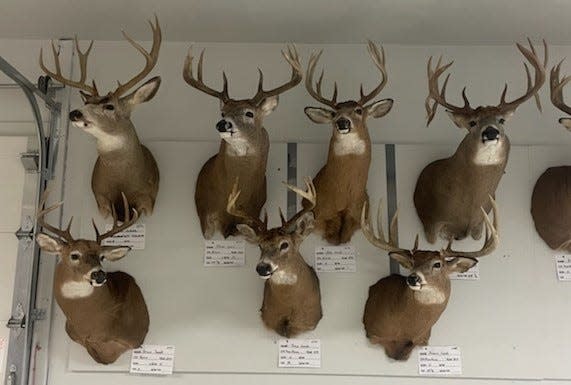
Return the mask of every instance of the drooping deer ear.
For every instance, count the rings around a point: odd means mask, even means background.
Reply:
[[[141,103],[146,102],[153,98],[157,92],[159,87],[161,83],[161,79],[158,75],[157,77],[152,78],[146,82],[130,94],[121,99],[124,100],[129,104],[133,106]]]
[[[278,95],[274,95],[266,98],[261,101],[259,105],[261,111],[263,116],[266,116],[273,112],[278,105],[279,101],[279,97]]]
[[[304,238],[308,236],[312,232],[314,228],[314,214],[311,212],[307,212],[298,218],[296,222],[292,224],[291,228],[285,229],[289,233],[295,233],[300,237]]]
[[[396,261],[402,266],[407,269],[411,270],[414,266],[414,262],[411,256],[407,254],[402,254],[398,252],[389,252],[389,256]]]
[[[467,271],[477,264],[478,260],[474,258],[469,257],[465,257],[459,256],[460,257],[455,257],[451,259],[446,262],[448,267],[449,272],[456,272],[463,273]]]
[[[245,237],[248,242],[252,243],[257,244],[258,240],[258,236],[255,231],[254,229],[253,229],[249,226],[245,224],[237,224],[236,227],[239,232]]]
[[[315,107],[305,107],[304,111],[307,116],[314,122],[320,124],[326,123],[330,123],[333,119],[335,115],[335,112],[327,109]]]
[[[48,235],[43,233],[36,234],[36,241],[42,250],[49,253],[56,254],[60,253],[63,245],[61,241]]]
[[[127,254],[131,249],[132,248],[124,246],[118,247],[104,246],[100,255],[100,256],[109,261],[116,261],[126,256]]]
[[[368,115],[374,118],[379,118],[387,114],[392,108],[394,102],[393,99],[384,99],[373,103],[365,107]]]
[[[563,125],[566,129],[571,131],[571,118],[560,118],[559,121],[559,123]]]

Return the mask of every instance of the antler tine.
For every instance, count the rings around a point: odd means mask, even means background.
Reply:
[[[383,222],[382,213],[382,199],[380,199],[377,214],[377,227],[378,237],[375,232],[375,229],[372,228],[370,219],[368,216],[368,202],[364,203],[361,215],[361,228],[365,236],[370,243],[376,247],[389,252],[398,252],[410,254],[410,251],[399,247],[396,241],[396,229],[397,213],[392,217],[389,233],[389,240],[387,241],[385,237],[382,222]]]
[[[382,76],[381,82],[369,93],[365,95],[363,93],[362,86],[360,91],[361,97],[359,102],[362,106],[378,95],[386,85],[388,78],[386,67],[385,52],[383,47],[381,45],[380,53],[377,46],[370,40],[368,40],[368,45],[367,49],[375,65],[379,70]]]
[[[225,73],[223,71],[223,91],[217,91],[203,83],[203,62],[205,49],[202,50],[199,59],[197,70],[197,78],[194,77],[193,72],[193,64],[192,45],[190,45],[183,69],[183,79],[192,87],[221,100],[225,103],[229,100],[228,91],[228,81]]]
[[[439,104],[451,111],[457,113],[468,114],[474,111],[470,106],[470,104],[466,95],[466,89],[464,86],[462,93],[462,97],[465,105],[462,107],[454,105],[448,102],[445,95],[448,82],[450,78],[450,74],[447,74],[441,89],[439,88],[438,81],[439,77],[447,70],[451,67],[454,62],[454,60],[444,65],[441,64],[442,60],[442,56],[440,56],[434,70],[432,67],[432,55],[428,61],[427,66],[428,88],[429,92],[425,102],[425,106],[427,113],[427,127],[433,119]]]
[[[70,232],[73,219],[73,216],[70,220],[66,229],[64,230],[57,228],[49,224],[45,221],[45,215],[57,209],[62,206],[63,202],[59,202],[49,207],[42,209],[42,208],[46,203],[48,195],[50,190],[46,189],[43,193],[41,197],[36,216],[37,220],[41,227],[47,230],[56,235],[63,240],[68,244],[74,242],[74,239]]]
[[[571,107],[565,104],[563,93],[563,89],[570,80],[571,82],[571,76],[566,76],[560,79],[560,69],[564,59],[551,69],[550,76],[550,94],[551,100],[554,106],[564,112],[571,115]]]
[[[302,190],[302,189],[284,182],[282,183],[290,190],[294,192],[309,202],[310,204],[297,213],[284,224],[283,223],[282,227],[286,226],[286,227],[295,222],[303,215],[308,212],[312,211],[316,205],[317,201],[317,194],[316,189],[310,177],[304,177],[304,182],[306,186],[306,191]]]
[[[496,203],[492,196],[488,196],[492,205],[492,210],[494,219],[491,221],[489,216],[482,207],[481,209],[486,227],[484,246],[478,251],[470,252],[458,251],[451,249],[452,242],[451,238],[446,249],[441,251],[442,256],[447,257],[463,256],[475,258],[481,257],[489,254],[494,251],[499,243],[498,218],[498,211]]]
[[[94,80],[92,86],[87,85],[85,82],[87,75],[87,60],[93,46],[93,42],[92,40],[88,48],[85,52],[81,52],[77,36],[75,36],[75,50],[78,56],[80,67],[80,81],[74,81],[64,77],[61,72],[61,65],[59,59],[59,53],[56,49],[53,41],[51,41],[51,48],[55,66],[56,73],[49,70],[45,65],[43,59],[43,47],[40,50],[39,64],[41,68],[47,75],[63,84],[86,92],[88,96],[98,96],[98,92]]]
[[[526,91],[523,95],[510,102],[506,102],[505,98],[507,91],[507,83],[503,90],[500,102],[497,107],[499,109],[503,111],[513,110],[533,96],[535,98],[537,107],[540,111],[542,110],[538,94],[539,90],[545,81],[545,69],[548,59],[548,47],[546,41],[543,39],[544,53],[543,64],[537,55],[537,51],[528,37],[529,49],[518,43],[516,45],[518,49],[524,57],[534,69],[535,74],[533,83],[532,80],[528,65],[524,61],[524,66],[526,73],[527,84]]]
[[[112,229],[107,232],[100,234],[94,222],[93,223],[94,228],[96,233],[96,241],[100,244],[103,240],[108,238],[130,227],[137,221],[139,216],[137,211],[134,207],[132,210],[133,214],[131,218],[130,215],[129,204],[126,197],[123,191],[121,194],[124,208],[123,212],[125,213],[125,220],[120,226],[118,223],[118,219],[116,211],[113,204],[112,206],[113,224]]]
[[[313,52],[310,57],[308,64],[307,72],[306,76],[305,85],[307,91],[313,98],[319,102],[332,108],[336,108],[337,89],[337,85],[335,82],[334,89],[334,93],[332,99],[328,99],[322,96],[321,91],[321,86],[324,74],[324,70],[322,70],[319,80],[316,83],[316,90],[313,89],[313,78],[317,64],[323,52],[322,50],[317,53]]]
[[[239,181],[237,177],[231,191],[228,197],[226,211],[231,215],[243,219],[245,224],[247,224],[252,227],[257,234],[267,231],[267,212],[264,214],[265,218],[263,222],[260,218],[253,217],[238,208],[236,204],[241,192],[239,189]]]
[[[261,70],[259,70],[259,83],[257,92],[251,100],[253,103],[258,103],[266,98],[283,93],[299,84],[302,79],[302,68],[296,46],[292,44],[287,46],[287,53],[284,49],[280,52],[284,58],[291,67],[291,77],[289,81],[273,89],[265,91],[263,89],[263,74]]]
[[[152,21],[148,21],[153,34],[153,41],[151,51],[146,51],[140,44],[136,42],[122,29],[122,33],[125,39],[139,52],[145,57],[145,65],[143,69],[126,83],[122,84],[118,82],[118,86],[113,93],[117,97],[124,94],[147,76],[155,66],[158,60],[160,47],[162,39],[162,33],[157,16],[155,14],[155,24],[153,25]]]
[[[277,208],[279,209],[279,214],[282,227],[286,222],[287,222],[283,212],[281,208],[282,207]]]

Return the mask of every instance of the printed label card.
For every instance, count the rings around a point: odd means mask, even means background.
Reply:
[[[418,355],[419,374],[427,376],[445,376],[462,375],[462,362],[460,348],[457,346],[425,346],[420,348]]]
[[[109,238],[105,239],[102,243],[103,246],[126,246],[130,247],[134,250],[141,250],[145,249],[145,224],[139,223],[133,225],[129,228]],[[106,224],[105,231],[108,231],[112,229],[112,224]]]
[[[130,370],[130,374],[173,375],[175,352],[175,347],[172,345],[144,345],[139,348],[132,351]]]
[[[211,267],[241,266],[245,265],[245,240],[205,240],[204,259],[204,266]]]
[[[559,255],[555,257],[557,277],[559,281],[571,281],[571,255]]]
[[[320,340],[316,339],[279,339],[279,350],[278,367],[283,368],[321,368],[321,349]]]
[[[315,268],[317,272],[356,272],[356,250],[354,246],[319,246],[315,248]]]

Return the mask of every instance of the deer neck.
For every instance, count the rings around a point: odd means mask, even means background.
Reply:
[[[431,286],[423,287],[422,290],[415,291],[410,289],[412,298],[415,304],[423,306],[432,306],[445,308],[447,304],[449,298],[450,292],[450,282],[446,282],[448,283],[443,286]]]
[[[310,268],[304,261],[302,256],[297,251],[297,255],[288,257],[288,263],[283,266],[280,266],[279,270],[272,274],[272,277],[268,280],[268,284],[273,288],[278,289],[284,289],[291,290],[291,287],[298,286],[298,283],[308,279],[311,273]]]
[[[497,144],[484,144],[478,143],[474,144],[474,140],[467,136],[459,145],[453,157],[460,160],[460,161],[464,166],[481,167],[496,167],[501,168],[502,172],[507,163],[510,147],[510,143],[507,136],[502,137]]]
[[[68,318],[74,315],[93,311],[93,303],[113,303],[111,294],[107,283],[99,287],[94,287],[86,280],[82,276],[79,280],[72,270],[61,263],[56,267],[54,283],[54,294],[59,305]]]
[[[254,171],[258,171],[265,172],[269,147],[269,142],[267,132],[262,128],[262,132],[259,136],[249,137],[239,134],[235,134],[235,137],[221,140],[218,159],[222,161],[226,170],[233,170],[237,172],[244,172],[250,174]]]
[[[362,129],[354,129],[346,134],[341,134],[335,131],[334,132],[330,141],[329,152],[328,156],[329,160],[349,157],[366,158],[370,158],[371,148],[371,143],[367,128],[363,127]]]
[[[132,161],[143,161],[143,153],[141,143],[130,120],[121,127],[116,127],[113,134],[111,134],[101,131],[96,135],[97,146],[97,150],[101,159],[104,161],[116,161],[117,158],[124,159],[129,159]]]

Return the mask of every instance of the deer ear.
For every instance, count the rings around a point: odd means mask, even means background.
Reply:
[[[566,129],[571,131],[571,118],[560,118],[559,121],[559,123],[563,125]]]
[[[248,242],[256,244],[258,241],[258,237],[255,231],[249,226],[245,224],[237,224],[236,227],[239,232],[245,237]]]
[[[451,259],[446,262],[448,267],[449,272],[456,272],[463,273],[467,271],[477,264],[478,260],[474,258],[469,257],[465,257],[459,256],[461,257],[455,257]]]
[[[387,114],[391,109],[394,103],[393,99],[384,99],[373,103],[365,107],[368,115],[374,118],[379,118]]]
[[[266,116],[273,112],[278,105],[279,101],[279,99],[278,94],[274,96],[268,97],[262,100],[259,106],[261,110],[263,116]]]
[[[141,103],[146,102],[153,98],[157,92],[159,87],[161,83],[161,78],[158,76],[149,80],[142,85],[130,94],[122,98],[124,100],[129,104],[133,106]]]
[[[464,128],[469,130],[470,128],[466,120],[465,116],[459,114],[455,114],[454,112],[447,110],[446,111],[446,112],[450,118],[458,128]]]
[[[305,107],[304,111],[307,116],[314,122],[320,124],[326,123],[330,123],[333,119],[336,113],[327,109],[315,107]]]
[[[48,235],[43,233],[36,234],[36,241],[42,250],[49,253],[55,254],[59,254],[62,248],[62,244],[60,240],[53,238]]]
[[[116,261],[126,256],[127,254],[131,249],[132,248],[124,246],[118,247],[114,247],[106,246],[108,247],[103,247],[100,256],[109,261]]]
[[[411,270],[414,266],[414,262],[411,256],[407,254],[402,254],[398,252],[389,252],[389,256],[396,261],[402,266],[407,269]]]
[[[299,236],[303,238],[307,237],[314,229],[314,214],[311,212],[307,212],[299,217],[296,222],[292,224],[291,228],[288,228],[287,231],[289,233],[295,233]]]

